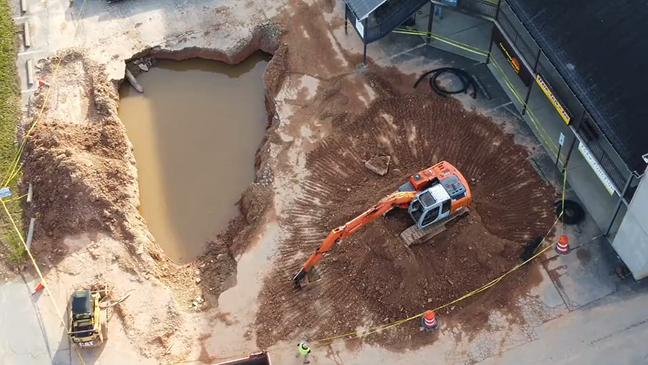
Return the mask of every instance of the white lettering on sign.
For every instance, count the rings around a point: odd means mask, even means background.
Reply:
[[[362,23],[359,19],[356,19],[355,24],[355,26],[357,30],[358,31],[361,38],[364,38],[364,27]]]
[[[566,136],[562,133],[560,133],[559,140],[559,145],[562,146],[564,145],[565,137]]]
[[[536,81],[542,90],[554,107],[558,112],[567,125],[569,125],[571,118],[569,114],[561,104],[553,93],[551,89],[547,83],[543,80],[539,73],[536,76]]]
[[[615,191],[619,196],[621,195],[618,190],[605,171],[593,155],[587,146],[583,142],[579,137],[579,144],[578,149],[591,167],[594,171],[606,189],[612,195]]]

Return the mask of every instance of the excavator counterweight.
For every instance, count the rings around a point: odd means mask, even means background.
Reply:
[[[423,229],[419,229],[415,224],[411,226],[400,234],[401,239],[403,240],[408,247],[426,242],[438,235],[446,230],[446,225],[451,222],[468,214],[470,209],[462,207],[455,213],[446,218],[431,225]]]
[[[445,224],[469,212],[467,207],[471,202],[471,193],[468,185],[462,174],[452,165],[444,161],[436,164],[410,177],[407,182],[399,187],[398,191],[382,199],[375,205],[357,217],[343,225],[332,230],[324,241],[293,278],[293,284],[300,288],[304,279],[310,282],[319,280],[319,276],[315,270],[315,266],[331,251],[333,247],[344,239],[380,216],[395,208],[407,208],[410,215],[416,224],[401,233],[402,238],[408,246],[426,241],[445,230]]]

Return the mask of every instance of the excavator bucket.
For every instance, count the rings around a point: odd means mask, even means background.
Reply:
[[[447,218],[439,221],[423,229],[419,229],[416,224],[410,227],[401,233],[400,236],[408,247],[426,242],[446,230],[446,225],[451,222],[461,217],[465,216],[469,213],[469,209],[465,208],[461,208]]]
[[[306,285],[314,283],[322,279],[320,275],[315,267],[313,267],[310,272],[307,273],[305,280],[303,285]]]
[[[293,277],[293,283],[294,287],[298,289],[318,281],[322,278],[321,277],[315,267],[312,267],[310,271],[306,271],[303,267],[298,274]]]

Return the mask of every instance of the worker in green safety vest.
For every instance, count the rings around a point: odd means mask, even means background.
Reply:
[[[307,341],[300,341],[298,345],[298,352],[295,357],[304,356],[304,360],[303,364],[309,364],[310,362],[308,360],[311,350]]]

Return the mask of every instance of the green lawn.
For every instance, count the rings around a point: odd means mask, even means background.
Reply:
[[[0,186],[7,179],[9,170],[16,155],[18,148],[16,141],[16,130],[20,116],[20,98],[19,81],[16,68],[16,27],[13,21],[10,7],[6,0],[0,0]],[[0,239],[10,255],[10,260],[14,262],[23,260],[24,250],[18,236],[1,206],[0,207]],[[10,200],[18,196],[18,183],[21,176],[17,176],[9,185],[13,195],[5,201],[19,229],[23,229],[22,218],[21,200]]]

